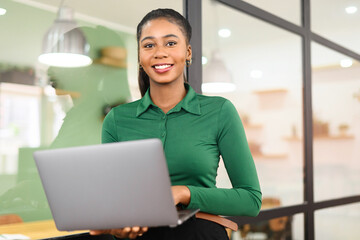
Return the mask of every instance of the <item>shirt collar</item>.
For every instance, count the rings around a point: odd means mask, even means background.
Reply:
[[[138,117],[148,109],[151,105],[155,106],[155,105],[152,101],[150,97],[149,90],[149,88],[148,88],[145,94],[140,100],[140,102],[137,108],[136,118],[137,117]]]
[[[189,84],[185,83],[185,87],[188,91],[186,95],[182,101],[181,101],[168,113],[180,111],[182,109],[181,108],[192,114],[199,115],[201,114],[200,105],[199,101],[197,97],[197,94]],[[137,112],[136,117],[138,117],[146,111],[147,111],[150,106],[156,106],[152,101],[150,95],[149,90],[149,88],[143,97],[140,101],[140,103],[137,108]]]

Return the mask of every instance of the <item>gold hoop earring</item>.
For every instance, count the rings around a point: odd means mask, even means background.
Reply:
[[[186,66],[189,67],[192,63],[192,59],[188,60],[186,60]]]

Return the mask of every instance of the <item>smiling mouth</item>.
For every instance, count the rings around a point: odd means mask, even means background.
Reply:
[[[154,68],[158,70],[166,69],[171,67],[172,66],[174,65],[172,64],[160,64],[162,65],[157,65],[151,66]]]

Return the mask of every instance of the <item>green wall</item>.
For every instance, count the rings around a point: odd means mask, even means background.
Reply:
[[[95,64],[86,67],[76,68],[62,68],[52,67],[47,70],[49,77],[56,82],[57,88],[67,91],[80,93],[80,98],[72,98],[73,106],[67,112],[58,135],[53,141],[52,134],[54,115],[54,97],[43,96],[40,104],[41,108],[41,116],[40,120],[42,144],[39,148],[30,148],[26,146],[20,146],[18,153],[18,176],[0,175],[0,183],[2,191],[0,193],[0,215],[9,214],[18,214],[25,221],[32,221],[52,218],[35,165],[32,155],[34,151],[41,149],[87,145],[100,143],[101,127],[104,115],[103,111],[106,106],[119,104],[130,100],[130,94],[127,76],[127,69]],[[0,62],[6,64],[35,67],[37,63],[37,58],[41,51],[41,44],[45,33],[52,24],[56,14],[8,0],[1,0],[0,5],[7,9],[7,14],[0,17]],[[101,48],[108,46],[117,46],[126,48],[125,42],[134,39],[133,35],[116,31],[79,20],[79,24],[84,32],[90,45],[90,56],[94,59],[99,58]]]

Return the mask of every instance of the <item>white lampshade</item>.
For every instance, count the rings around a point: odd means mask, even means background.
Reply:
[[[235,91],[236,85],[232,81],[232,77],[230,71],[226,67],[223,61],[222,61],[220,53],[218,51],[214,51],[211,59],[207,65],[204,69],[203,78],[202,88],[202,92],[207,93],[222,93]]]
[[[60,7],[58,13],[57,19],[44,36],[42,52],[38,59],[41,63],[52,66],[65,67],[78,67],[90,65],[92,61],[88,55],[90,47],[86,40],[84,33],[78,28],[74,18],[74,14],[72,9],[67,7]]]
[[[0,16],[3,15],[5,15],[7,11],[6,9],[0,7]]]

